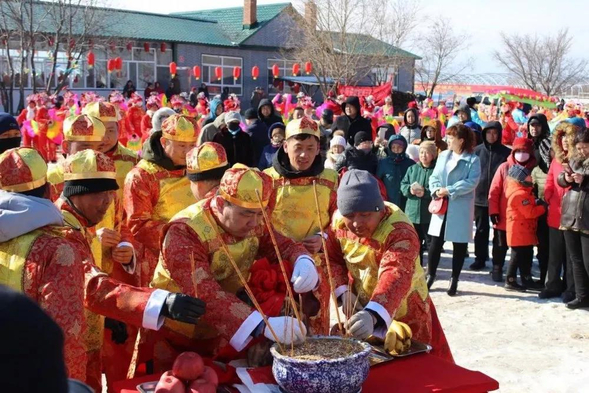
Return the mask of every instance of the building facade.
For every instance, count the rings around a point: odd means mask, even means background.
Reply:
[[[169,62],[176,61],[182,92],[206,84],[210,94],[234,93],[242,100],[242,108],[249,108],[249,99],[255,87],[260,85],[270,96],[281,91],[287,93],[292,91],[292,83],[275,81],[270,68],[275,64],[279,66],[281,76],[291,76],[293,61],[288,59],[288,51],[297,28],[296,19],[301,17],[290,3],[266,5],[257,5],[255,0],[244,0],[244,7],[239,7],[165,15],[102,8],[94,10],[105,20],[111,21],[101,34],[113,38],[108,44],[94,45],[91,49],[95,58],[94,67],[89,66],[85,53],[74,66],[67,85],[71,91],[94,91],[105,96],[115,89],[120,91],[131,80],[140,94],[150,82],[159,82],[165,91],[170,79]],[[44,42],[39,42],[35,50],[34,67],[30,63],[25,66],[25,94],[31,94],[34,82],[37,89],[44,90],[49,80],[55,86],[65,74],[68,54],[65,49],[58,52],[54,79],[49,77],[54,67],[52,53]],[[402,52],[407,54],[407,61],[395,72],[394,89],[402,91],[412,91],[414,83],[414,63],[418,57],[407,52]],[[6,49],[0,49],[0,71],[6,84],[9,69]],[[122,57],[123,65],[120,71],[108,72],[107,60],[115,57]],[[10,49],[14,70],[21,70],[18,60],[18,50]],[[192,74],[192,68],[196,65],[201,66],[201,78],[197,81]],[[255,65],[259,68],[259,76],[256,81],[252,77],[252,69]],[[242,74],[234,79],[233,67],[240,67]],[[222,67],[222,79],[215,76],[215,67]],[[17,72],[13,86],[18,87],[21,76]],[[37,7],[45,7],[44,3],[37,3]],[[11,47],[18,48],[16,41]]]

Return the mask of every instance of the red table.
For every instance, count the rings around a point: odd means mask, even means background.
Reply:
[[[400,359],[396,359],[388,363],[377,366],[371,368],[368,378],[363,386],[362,393],[368,393],[404,392],[409,393],[482,393],[496,390],[500,387],[497,381],[480,372],[468,370],[429,354],[422,354]],[[155,380],[158,376],[146,376],[131,380],[116,382],[113,387],[116,393],[137,393],[135,387],[141,383]]]

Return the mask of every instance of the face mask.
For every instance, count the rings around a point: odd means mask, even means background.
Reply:
[[[363,149],[358,149],[361,151],[365,153],[365,154],[369,154],[372,150],[372,148],[361,148]]]
[[[233,135],[234,135],[238,134],[241,130],[241,129],[238,123],[236,124],[230,124],[228,127],[229,132]]]
[[[284,140],[282,139],[274,139],[274,137],[271,141],[272,146],[274,147],[278,147],[282,145]]]
[[[0,139],[0,154],[6,151],[7,150],[20,147],[21,139],[21,137],[14,137],[12,138]]]
[[[391,156],[393,160],[397,162],[402,160],[405,156],[405,153],[392,153],[391,151]]]
[[[515,152],[514,156],[515,160],[521,163],[527,162],[530,157],[529,153],[525,152],[521,152],[517,151],[519,152]]]

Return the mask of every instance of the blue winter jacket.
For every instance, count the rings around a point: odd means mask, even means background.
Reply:
[[[401,182],[405,175],[409,167],[416,163],[405,154],[407,146],[406,138],[399,134],[397,135],[393,135],[389,138],[388,147],[388,156],[378,161],[376,177],[383,181],[388,195],[388,200],[396,205],[403,210],[405,209],[406,198],[401,194]],[[390,149],[391,145],[395,140],[401,140],[404,144],[403,153],[397,155],[392,153]]]

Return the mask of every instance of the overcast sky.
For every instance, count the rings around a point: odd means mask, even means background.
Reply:
[[[419,17],[422,22],[418,30],[426,26],[428,22],[434,18],[441,18],[452,24],[455,29],[469,32],[473,36],[469,48],[462,56],[462,60],[471,56],[475,59],[471,73],[504,72],[492,57],[492,50],[500,48],[500,32],[525,34],[534,33],[542,34],[555,32],[562,28],[568,27],[573,38],[572,53],[577,57],[589,57],[589,0],[516,0],[453,0],[449,1],[435,0],[421,1],[422,13]],[[200,0],[193,1],[181,0],[166,2],[162,0],[109,0],[112,7],[159,13],[166,13],[238,6],[243,6],[243,0],[216,0],[212,1]],[[288,0],[258,0],[258,4],[283,3]],[[295,7],[301,5],[303,0],[294,0]]]

